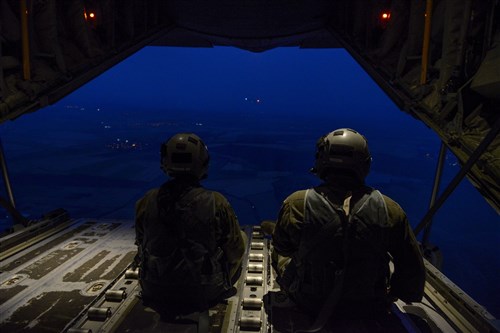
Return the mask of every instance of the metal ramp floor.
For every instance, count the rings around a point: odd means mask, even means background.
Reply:
[[[80,219],[61,221],[45,226],[43,230],[31,227],[0,239],[0,332],[194,332],[198,332],[198,324],[203,316],[195,314],[181,318],[173,322],[162,321],[159,315],[151,309],[142,305],[137,271],[129,269],[136,252],[134,242],[135,234],[132,221]],[[270,333],[291,332],[310,326],[310,318],[293,309],[275,309],[267,300],[266,294],[279,290],[270,263],[270,241],[263,236],[259,227],[244,227],[250,241],[243,263],[242,275],[236,285],[237,293],[208,311],[208,331],[212,333],[227,332],[263,332]],[[428,274],[425,298],[422,303],[406,304],[399,301],[393,305],[393,311],[401,325],[409,332],[500,332],[494,325],[497,321],[481,307],[462,292],[461,302],[449,302],[449,292],[460,293],[441,273],[426,262]],[[456,303],[469,309],[469,313]],[[342,331],[337,327],[334,332]]]

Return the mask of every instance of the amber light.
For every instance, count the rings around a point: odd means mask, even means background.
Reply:
[[[94,20],[96,15],[95,14],[94,12],[89,12],[88,15],[86,11],[84,11],[84,16],[85,20],[89,20],[88,19]]]

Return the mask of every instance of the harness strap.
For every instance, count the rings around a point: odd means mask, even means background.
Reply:
[[[320,331],[326,324],[333,313],[337,304],[340,299],[342,292],[345,273],[345,269],[350,258],[349,240],[352,232],[351,227],[352,215],[349,215],[351,195],[345,199],[342,209],[335,207],[326,197],[325,199],[338,214],[341,220],[343,231],[344,229],[343,242],[344,268],[336,270],[333,288],[320,311],[313,324],[307,329],[297,331],[296,333],[312,333]],[[369,197],[369,195],[365,195],[355,204],[354,208],[359,207],[358,210],[362,208],[364,204]],[[331,225],[334,223],[329,223],[326,225]]]

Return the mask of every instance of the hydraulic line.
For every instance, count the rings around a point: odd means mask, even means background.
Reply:
[[[421,72],[420,83],[425,84],[427,80],[427,72],[429,57],[429,49],[431,29],[432,13],[433,0],[427,0],[426,2],[425,21],[424,32],[422,52],[422,59]]]
[[[2,142],[0,137],[0,162],[2,170],[2,174],[7,193],[7,194],[9,198],[10,205],[14,208],[16,207],[13,193],[11,185],[9,176],[5,157]]]
[[[31,80],[31,74],[30,53],[29,33],[28,26],[28,15],[29,15],[27,7],[27,0],[21,0],[20,3],[21,28],[22,40],[23,69],[23,78],[28,81]]]
[[[429,209],[431,209],[435,203],[436,199],[439,189],[444,163],[445,158],[447,149],[445,143],[441,142],[437,166],[436,167],[436,171],[433,188],[429,205]],[[422,240],[422,243],[424,246],[428,244],[432,223],[431,219],[425,229]]]

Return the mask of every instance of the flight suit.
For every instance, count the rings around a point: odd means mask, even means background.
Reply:
[[[422,299],[425,280],[425,270],[418,244],[410,228],[406,215],[399,205],[388,197],[370,188],[365,187],[353,193],[324,184],[312,189],[299,191],[290,195],[283,203],[273,235],[274,253],[274,265],[277,270],[280,285],[301,308],[315,314],[321,307],[329,293],[325,292],[320,295],[308,294],[307,285],[314,285],[314,281],[304,281],[316,278],[308,275],[307,265],[326,265],[331,262],[322,262],[320,258],[307,263],[302,254],[305,242],[317,242],[310,247],[316,248],[315,258],[323,256],[322,251],[330,251],[329,259],[345,270],[341,295],[334,313],[341,318],[351,317],[370,318],[376,317],[386,309],[391,300],[398,298],[408,302],[417,302]],[[343,209],[345,200],[351,194],[350,207],[356,209],[357,219],[354,234],[348,244],[349,257],[346,259],[342,228],[336,216],[335,209]],[[325,225],[336,219],[338,223],[330,239],[315,241]],[[307,197],[316,198],[315,208],[308,211]],[[369,196],[367,203],[357,208],[356,204],[365,195]],[[389,259],[394,263],[394,273],[389,273]],[[326,246],[329,250],[321,250],[322,246]]]
[[[161,269],[168,266],[167,258],[185,242],[194,242],[201,253],[203,260],[200,280],[206,300],[196,306],[195,310],[217,302],[231,287],[240,274],[242,257],[246,248],[245,234],[240,230],[237,219],[231,206],[222,194],[204,189],[196,180],[188,181],[174,178],[166,183],[160,188],[151,190],[136,203],[136,242],[138,248],[141,271],[141,281],[145,303],[166,303],[160,305],[168,307],[175,300],[174,308],[182,309],[182,302],[189,303],[190,299],[194,302],[199,296],[200,286],[193,285],[187,286],[183,277],[168,273]],[[192,309],[189,304],[184,304],[186,309]]]

